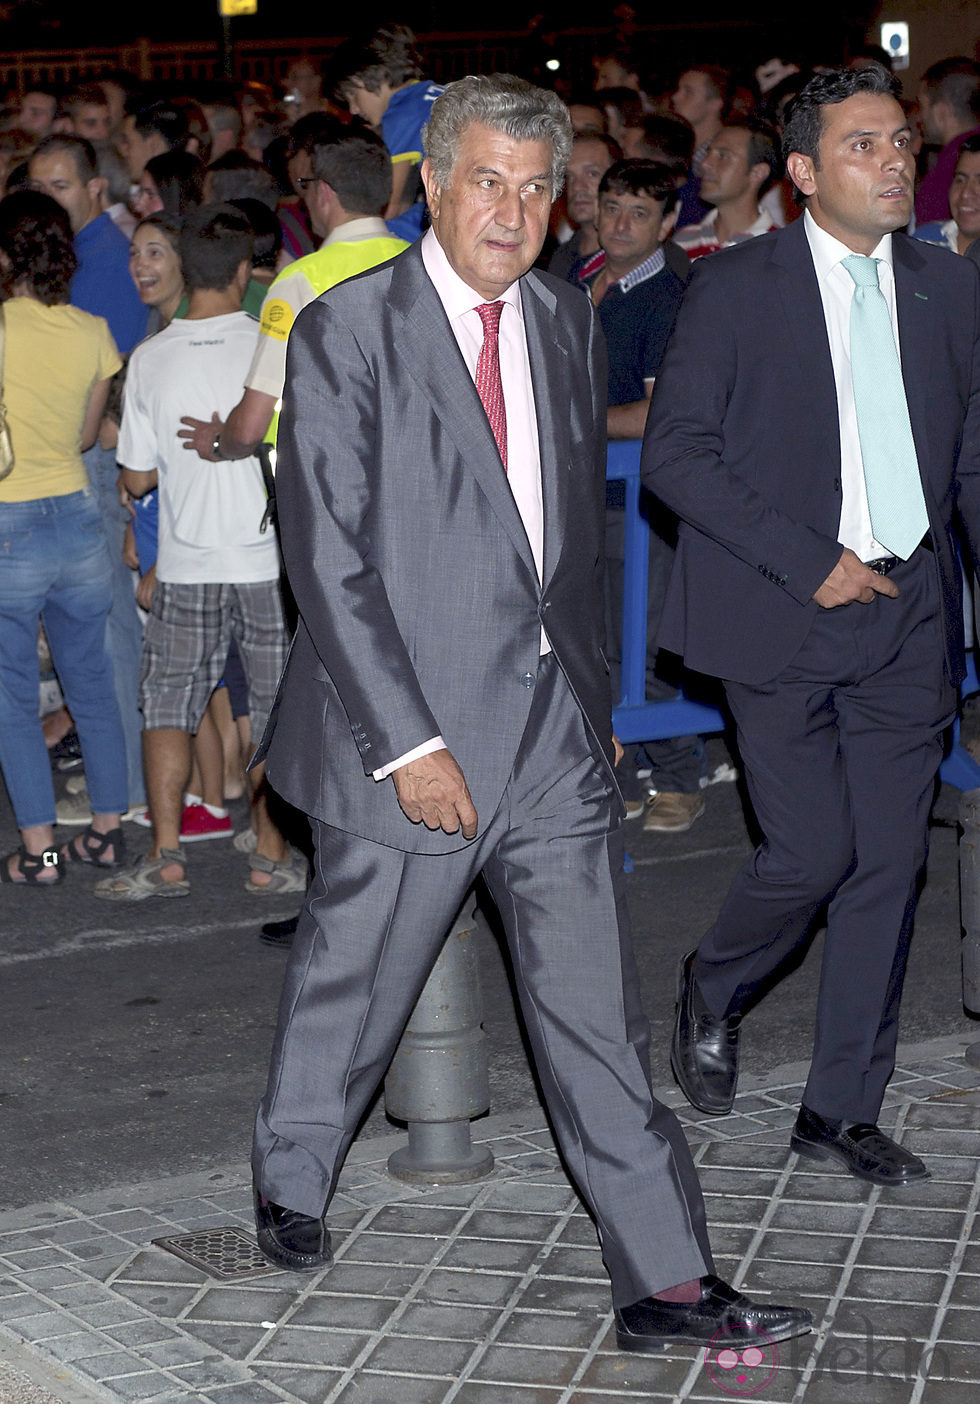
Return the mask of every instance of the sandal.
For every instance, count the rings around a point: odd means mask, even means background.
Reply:
[[[185,855],[181,849],[170,850],[162,848],[158,859],[144,857],[118,876],[102,879],[93,889],[96,896],[107,900],[133,902],[156,896],[167,898],[186,897],[190,892],[190,885],[186,877],[175,881],[167,881],[162,878],[162,869],[175,864],[185,865]]]
[[[117,867],[125,861],[125,842],[122,829],[118,827],[103,834],[96,831],[90,824],[84,831],[76,836],[59,850],[62,861],[87,864],[102,868]],[[107,856],[107,850],[111,850],[111,856]]]
[[[269,884],[262,885],[254,883],[251,878],[244,884],[246,892],[254,895],[279,895],[291,893],[305,893],[308,883],[308,862],[302,855],[292,853],[286,861],[277,862],[256,852],[249,857],[249,866],[251,871],[269,874]]]
[[[22,844],[15,854],[9,854],[0,860],[0,883],[14,885],[26,885],[43,887],[56,885],[63,880],[64,875],[60,866],[61,858],[58,851],[48,847],[39,854],[30,854]],[[19,878],[12,875],[9,866],[9,859],[15,856],[18,860]],[[42,878],[42,874],[50,871],[55,875],[50,878]]]

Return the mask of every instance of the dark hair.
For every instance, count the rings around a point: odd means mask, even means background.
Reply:
[[[224,203],[239,199],[257,199],[274,211],[278,203],[278,193],[275,178],[265,166],[249,157],[244,152],[233,150],[220,157],[207,168],[211,203]]]
[[[138,221],[134,233],[145,227],[150,227],[161,232],[165,236],[177,255],[180,256],[180,239],[183,221],[165,212],[156,212]]]
[[[612,163],[622,160],[622,151],[618,143],[607,133],[591,129],[585,129],[573,135],[572,146],[581,142],[589,142],[602,144],[606,149]]]
[[[675,176],[685,175],[689,172],[695,146],[695,138],[693,130],[687,122],[679,118],[663,114],[655,113],[644,116],[642,123],[643,136],[641,140],[644,158],[667,166]]]
[[[371,92],[378,92],[385,81],[394,89],[422,78],[421,58],[415,46],[415,34],[404,24],[386,22],[377,27],[364,27],[354,33],[336,49],[326,65],[327,89],[342,97],[344,84],[354,82]]]
[[[199,290],[224,290],[232,283],[242,260],[251,260],[254,249],[254,237],[251,224],[245,215],[231,204],[208,204],[190,212],[182,226],[180,234],[180,254],[185,283],[188,293]]]
[[[641,159],[624,159],[613,164],[605,173],[600,181],[598,193],[600,197],[605,193],[638,195],[643,194],[661,203],[663,216],[673,211],[677,196],[673,172],[665,164]]]
[[[282,226],[276,214],[260,201],[248,198],[228,202],[243,213],[251,225],[254,237],[253,268],[274,269],[283,243]]]
[[[145,171],[152,179],[157,188],[165,213],[182,218],[189,210],[202,203],[205,167],[199,158],[184,151],[170,151],[151,158],[146,164]]]
[[[140,106],[134,115],[134,130],[144,136],[154,132],[164,140],[170,150],[183,149],[190,134],[190,127],[187,114],[182,106],[162,99]]]
[[[331,186],[344,208],[349,212],[367,215],[381,215],[391,197],[392,177],[392,162],[383,140],[365,126],[345,126],[338,121],[330,137],[324,130],[312,146],[311,163],[314,176]]]
[[[48,307],[69,302],[70,285],[77,268],[70,222],[67,214],[53,198],[33,190],[17,190],[0,201],[0,248],[10,264],[0,272],[0,290],[4,298],[10,297],[17,283],[25,281],[39,301]]]
[[[980,67],[965,56],[956,56],[939,61],[926,70],[921,79],[921,85],[928,93],[933,102],[942,101],[948,104],[956,117],[961,120],[980,117]]]
[[[641,98],[635,90],[623,87],[615,87],[597,90],[595,97],[602,107],[612,106],[618,110],[624,127],[641,127],[644,112]]]
[[[78,86],[67,93],[60,102],[60,110],[71,114],[76,108],[86,105],[107,106],[107,100],[103,90],[98,84],[90,83]]]
[[[205,165],[209,162],[211,153],[211,133],[205,112],[197,99],[184,95],[172,97],[172,106],[183,115],[187,125],[187,136],[181,144],[181,149],[188,149],[191,142],[196,142],[196,149],[193,154],[197,154]]]
[[[816,75],[807,82],[788,107],[782,140],[782,155],[784,163],[793,152],[808,157],[819,170],[819,149],[824,124],[822,108],[836,105],[860,93],[897,97],[899,80],[880,65],[870,64],[859,70],[837,69]]]
[[[320,138],[321,133],[333,132],[337,119],[324,112],[313,112],[306,115],[295,122],[289,132],[286,150],[286,161],[290,160],[302,150],[311,154],[314,145]]]
[[[749,168],[761,163],[768,167],[768,172],[759,189],[760,195],[766,191],[777,181],[782,178],[783,164],[780,148],[780,138],[772,125],[760,118],[752,116],[742,121],[731,121],[725,124],[724,129],[742,130],[748,133],[747,161]]]
[[[97,177],[97,162],[94,146],[85,138],[76,135],[54,134],[43,139],[35,148],[30,159],[53,152],[70,154],[79,179],[85,184]]]
[[[960,146],[957,160],[964,154],[980,154],[980,134],[966,137]]]
[[[723,120],[731,103],[734,92],[734,85],[731,73],[726,69],[720,66],[709,64],[694,64],[684,68],[681,75],[688,73],[697,73],[703,75],[716,96],[722,100],[722,108],[721,115]]]

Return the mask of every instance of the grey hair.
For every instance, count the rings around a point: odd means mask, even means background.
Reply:
[[[472,123],[479,123],[519,141],[546,141],[552,149],[551,171],[552,199],[557,198],[561,191],[571,151],[573,133],[570,116],[565,105],[555,93],[535,86],[513,74],[499,73],[490,75],[470,75],[449,84],[433,105],[430,119],[422,132],[424,149],[439,185],[445,189],[449,185],[464,132]]]

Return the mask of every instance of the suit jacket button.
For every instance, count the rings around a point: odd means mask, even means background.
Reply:
[[[533,687],[535,683],[535,678],[530,672],[526,672],[520,679],[522,685],[525,689],[529,689]]]

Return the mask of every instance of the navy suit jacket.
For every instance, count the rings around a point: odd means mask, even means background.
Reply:
[[[840,558],[841,464],[836,391],[825,317],[802,218],[785,229],[698,260],[656,385],[646,431],[642,463],[643,483],[683,519],[658,641],[699,671],[750,685],[768,682],[786,666],[805,639],[819,608],[811,598]],[[975,560],[980,532],[980,276],[970,260],[895,233],[893,252],[902,369],[941,586],[948,675],[956,685],[963,673],[962,591],[951,527],[957,503]]]
[[[393,260],[329,290],[301,312],[290,335],[278,441],[277,500],[283,556],[301,619],[263,744],[272,783],[289,801],[326,823],[409,852],[445,852],[465,846],[467,840],[407,821],[390,782],[375,782],[371,773],[439,733],[461,766],[482,821],[496,812],[512,771],[531,706],[542,624],[599,748],[611,760],[611,714],[601,606],[605,475],[605,345],[589,298],[546,274],[529,273],[520,284],[539,435],[544,513],[544,578],[539,582],[528,542],[482,404],[416,244]]]

